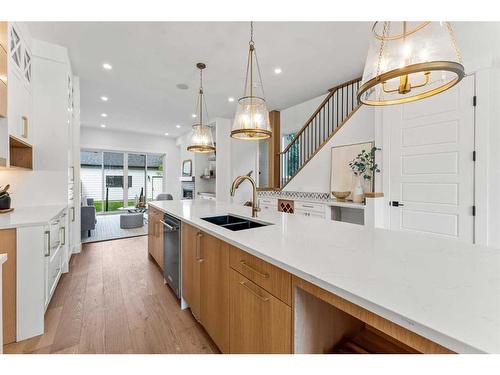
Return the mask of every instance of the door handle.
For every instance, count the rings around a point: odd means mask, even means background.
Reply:
[[[196,260],[200,262],[201,261],[203,260],[201,256],[201,237],[204,235],[200,232],[197,233],[196,244]]]
[[[404,206],[404,204],[399,202],[400,201],[392,201],[391,204],[393,207],[397,207]]]
[[[71,207],[72,211],[72,222],[76,221],[75,220],[75,207]]]
[[[265,302],[269,301],[269,298],[267,297],[262,296],[258,293],[249,287],[245,282],[246,281],[240,281],[240,285],[247,289],[249,291],[255,296],[261,300],[261,301]]]
[[[171,231],[175,231],[177,228],[173,226],[169,225],[169,224],[162,220],[160,220],[160,224],[161,223]]]
[[[243,267],[248,269],[249,270],[266,279],[269,278],[269,274],[267,273],[263,273],[248,265],[245,260],[240,260],[240,263]]]
[[[47,237],[46,246],[45,257],[50,257],[51,253],[51,246],[50,235],[50,231],[45,231],[46,239]]]
[[[61,227],[62,237],[61,245],[65,245],[66,244],[66,240],[65,242],[66,238],[65,238],[66,236],[65,227]]]

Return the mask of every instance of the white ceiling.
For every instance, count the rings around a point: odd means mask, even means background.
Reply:
[[[34,37],[68,47],[74,73],[81,78],[81,117],[83,126],[98,127],[104,122],[108,128],[162,135],[168,131],[171,137],[187,132],[193,123],[191,116],[194,110],[199,77],[195,64],[202,61],[208,65],[204,73],[204,85],[210,117],[233,117],[236,103],[228,103],[228,96],[238,98],[243,90],[249,34],[249,22],[29,22],[28,26]],[[332,86],[361,75],[371,33],[371,22],[256,22],[255,27],[255,40],[269,109],[283,109],[324,93]],[[453,22],[467,72],[489,64],[498,48],[499,23],[471,22]],[[104,71],[101,66],[104,61],[113,64],[113,71]],[[181,83],[188,84],[189,90],[181,90],[175,87]],[[279,75],[274,74],[274,67],[280,67],[283,72]],[[110,97],[108,103],[100,100],[102,95]],[[105,120],[99,116],[102,112],[109,114]],[[183,126],[179,129],[175,128],[176,123]]]
[[[68,47],[74,72],[81,79],[81,118],[83,126],[99,127],[102,122],[110,129],[144,132],[161,135],[168,131],[173,137],[185,132],[192,126],[199,75],[195,65],[198,61],[208,64],[204,74],[204,85],[210,118],[234,116],[236,103],[228,103],[228,97],[240,97],[243,90],[249,34],[249,22],[146,22],[29,22],[29,28],[33,37]],[[282,109],[324,93],[334,85],[359,76],[362,72],[371,26],[369,22],[257,22],[255,26],[255,40],[269,109]],[[107,61],[113,65],[112,71],[104,71],[100,65]],[[190,88],[184,91],[175,87],[180,83],[186,83]],[[275,76],[274,68],[279,66],[283,73]],[[109,101],[105,103],[100,100],[102,95],[109,96]],[[100,117],[102,112],[109,114],[105,120]],[[176,124],[182,125],[182,129],[175,129]]]

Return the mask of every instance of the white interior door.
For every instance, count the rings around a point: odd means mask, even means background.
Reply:
[[[458,239],[473,243],[473,238],[474,166],[473,162],[474,138],[474,109],[473,105],[474,87],[474,77],[466,77],[455,87],[445,92],[423,100],[398,106],[383,108],[384,123],[389,123],[391,128],[390,161],[390,217],[391,229],[425,232]]]

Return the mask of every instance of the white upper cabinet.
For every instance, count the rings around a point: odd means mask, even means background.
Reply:
[[[19,26],[14,23],[9,23],[8,35],[8,122],[9,134],[15,137],[25,143],[32,145],[33,141],[33,114],[32,83],[32,58],[31,49],[29,43],[30,35],[23,35]]]

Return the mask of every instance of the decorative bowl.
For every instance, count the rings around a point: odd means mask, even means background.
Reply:
[[[352,193],[349,191],[345,191],[341,192],[331,191],[332,195],[339,201],[341,202],[345,201],[345,199]]]

